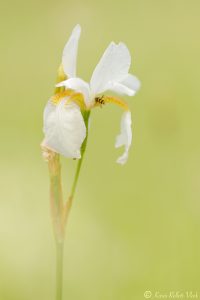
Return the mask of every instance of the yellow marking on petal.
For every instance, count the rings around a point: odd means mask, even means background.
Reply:
[[[57,81],[59,82],[63,81],[67,79],[67,76],[64,72],[63,66],[62,63],[59,67],[58,72],[58,76]]]
[[[59,93],[58,93],[51,97],[51,100],[53,104],[57,105],[64,97],[68,97],[72,95],[74,92],[74,91],[70,89],[67,89],[63,91]]]
[[[121,99],[116,97],[110,96],[103,96],[105,95],[98,97],[95,98],[95,105],[93,106],[98,106],[103,107],[101,106],[107,103],[111,103],[115,104],[120,107],[124,110],[126,111],[130,109],[129,108],[127,104]]]
[[[85,106],[84,96],[83,94],[74,92],[67,100],[65,105],[69,104],[70,102],[74,102],[79,106],[81,110],[86,110],[86,104]]]
[[[70,89],[67,89],[63,91],[59,93],[58,93],[51,97],[51,102],[56,105],[60,102],[63,98],[68,97],[66,102],[65,105],[67,105],[71,102],[75,102],[82,110],[86,110],[87,109],[85,103],[84,99],[84,95],[80,93],[76,92],[75,91]]]
[[[61,64],[58,69],[58,72],[56,82],[57,83],[61,82],[67,79],[68,79],[68,77],[64,72],[63,65]],[[63,86],[61,87],[55,87],[54,94],[56,94],[64,91],[65,88]]]

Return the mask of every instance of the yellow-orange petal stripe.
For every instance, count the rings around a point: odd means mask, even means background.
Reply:
[[[86,107],[83,94],[79,93],[77,93],[73,92],[75,93],[71,94],[67,100],[66,105],[73,101],[75,103],[79,106],[81,110],[86,110]]]
[[[57,105],[64,97],[68,97],[72,95],[74,92],[74,91],[70,89],[67,89],[63,91],[59,93],[58,93],[51,97],[51,100],[53,104]]]
[[[98,97],[95,98],[95,106],[101,106],[107,103],[112,103],[122,108],[123,110],[128,111],[129,109],[128,105],[121,99],[116,97],[110,96],[103,96],[105,95]]]

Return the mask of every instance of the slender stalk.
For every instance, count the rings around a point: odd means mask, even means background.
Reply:
[[[69,214],[71,208],[75,193],[79,177],[82,164],[86,148],[88,136],[88,125],[90,113],[90,111],[84,111],[82,113],[84,120],[86,128],[86,137],[82,145],[81,150],[81,157],[78,162],[74,179],[70,195],[67,200],[65,204],[65,214],[64,212],[65,217],[64,218],[66,224]]]
[[[63,201],[63,197],[61,181],[61,172],[60,157],[59,155],[54,153],[52,159],[49,160],[49,164],[50,182],[50,202],[54,233],[56,242],[63,242],[64,238],[64,233],[63,212],[64,205]]]
[[[56,300],[62,300],[62,294],[63,274],[63,258],[64,236],[64,228],[65,230],[63,215],[64,205],[63,201],[63,197],[61,181],[61,173],[60,156],[57,154],[53,154],[52,158],[49,161],[50,184],[50,198],[51,212],[53,224],[54,233],[56,246]]]
[[[75,175],[74,180],[71,191],[70,196],[71,197],[73,198],[75,193],[76,188],[79,176],[81,167],[82,166],[83,156],[82,156],[80,160],[78,162],[76,171]]]
[[[74,181],[72,187],[70,196],[73,198],[75,193],[76,188],[82,164],[85,152],[87,144],[88,134],[88,125],[90,113],[90,111],[85,111],[87,112],[82,112],[86,127],[86,137],[82,145],[81,150],[81,158],[78,162],[78,163],[75,175]]]
[[[62,296],[63,274],[63,257],[64,241],[62,242],[56,242],[56,252],[57,256],[56,267],[56,300],[62,300]]]

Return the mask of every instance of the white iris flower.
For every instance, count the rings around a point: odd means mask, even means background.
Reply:
[[[126,103],[121,99],[111,96],[105,96],[104,94],[107,90],[123,95],[134,96],[140,86],[139,80],[133,75],[129,74],[131,62],[131,57],[128,49],[125,44],[121,43],[117,44],[111,42],[96,67],[91,77],[90,84],[80,78],[76,77],[76,62],[78,45],[81,29],[78,24],[74,29],[63,51],[62,66],[67,79],[57,84],[56,87],[64,87],[65,89],[51,98],[46,105],[44,113],[44,130],[45,138],[43,142],[43,146],[67,157],[72,158],[80,158],[81,154],[80,150],[87,133],[83,117],[81,111],[88,111],[95,107],[103,105],[107,103],[113,103],[121,107],[124,111],[121,121],[121,131],[116,140],[115,147],[119,147],[124,146],[125,150],[122,156],[118,158],[117,162],[123,164],[127,161],[129,149],[132,141],[131,117],[131,113]]]

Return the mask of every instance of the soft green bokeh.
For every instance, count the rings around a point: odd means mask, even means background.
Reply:
[[[200,132],[200,35],[200,2],[196,0],[129,0],[121,1],[41,0],[20,1],[2,0],[0,9],[1,57],[0,71],[1,75],[1,114],[0,123],[1,142],[0,236],[0,300],[54,300],[55,282],[54,268],[55,252],[49,209],[49,184],[47,166],[42,158],[39,145],[42,139],[42,114],[47,98],[52,95],[57,68],[59,64],[63,47],[74,25],[80,22],[83,30],[79,49],[78,74],[88,81],[98,60],[110,41],[124,41],[128,46],[133,58],[132,71],[142,80],[142,90],[132,99],[126,98],[133,112],[134,128],[134,145],[131,150],[129,162],[123,168],[114,162],[121,151],[114,149],[114,141],[119,129],[121,111],[116,107],[110,106],[93,111],[88,147],[68,228],[65,249],[64,300],[143,300],[146,289],[153,292],[188,291],[200,292],[199,280],[200,274]],[[74,161],[63,160],[63,174],[66,193],[69,189],[75,165]]]

